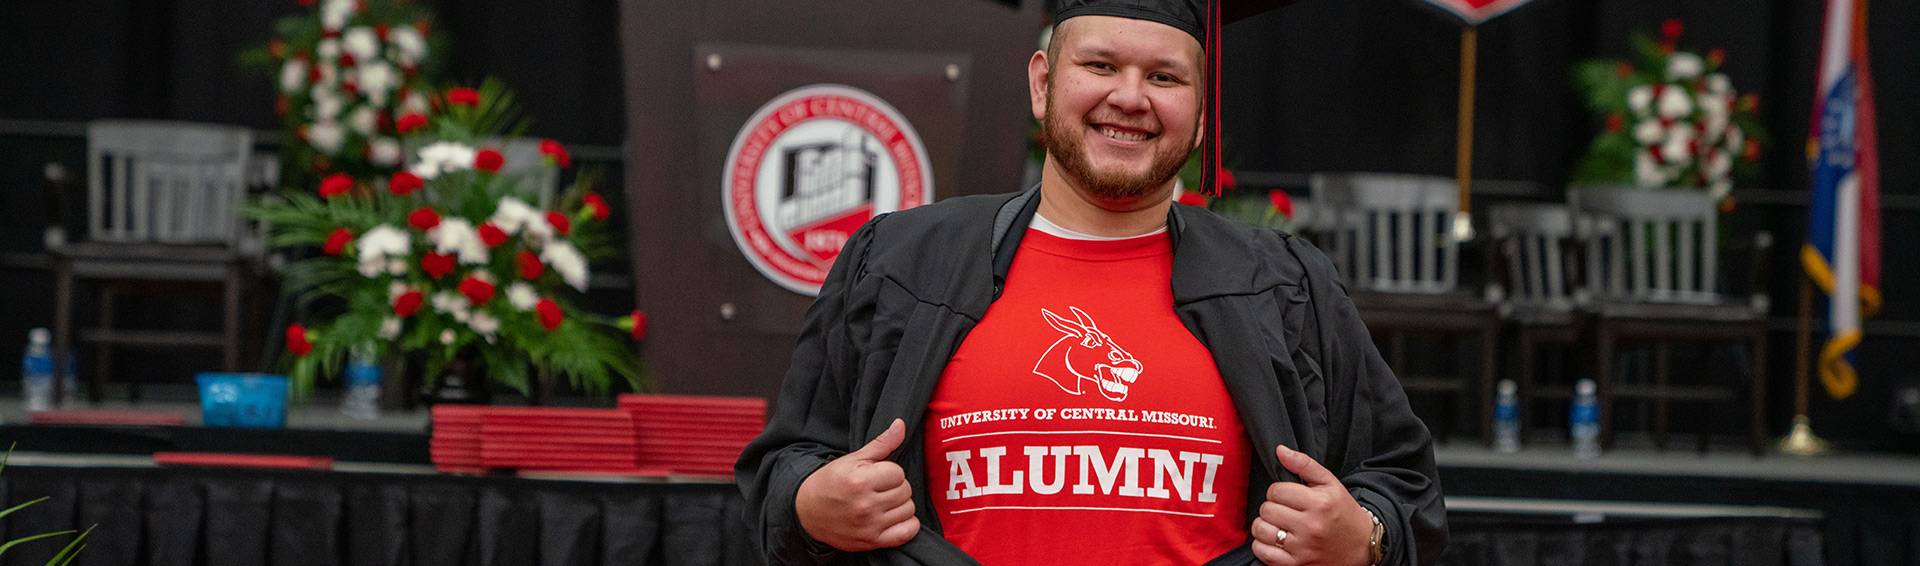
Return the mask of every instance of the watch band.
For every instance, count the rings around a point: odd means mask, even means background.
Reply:
[[[1375,513],[1363,507],[1369,516],[1372,524],[1371,533],[1368,550],[1370,566],[1378,566],[1384,559],[1386,549],[1385,532],[1384,525]]]

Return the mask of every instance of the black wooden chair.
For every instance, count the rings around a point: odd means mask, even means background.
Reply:
[[[98,297],[99,327],[78,331],[78,342],[94,346],[97,360],[89,378],[90,398],[100,401],[105,381],[113,375],[112,351],[120,347],[174,348],[191,347],[221,350],[221,370],[236,371],[241,366],[241,301],[248,282],[250,259],[258,255],[259,241],[250,238],[241,214],[247,161],[252,147],[252,131],[233,126],[147,121],[96,121],[88,127],[88,228],[86,241],[71,244],[61,238],[48,242],[56,277],[55,348],[63,354],[75,347],[75,288],[78,281],[91,280]],[[222,331],[136,330],[116,327],[115,312],[120,295],[182,291],[194,287],[216,287],[223,316]],[[138,398],[138,384],[130,384],[130,397]]]
[[[1766,322],[1768,298],[1755,282],[1763,281],[1771,235],[1761,231],[1736,248],[1753,256],[1747,264],[1752,294],[1742,297],[1728,296],[1722,281],[1717,202],[1704,191],[1588,187],[1572,189],[1568,196],[1573,210],[1591,219],[1593,228],[1585,237],[1587,288],[1593,295],[1592,306],[1596,380],[1598,384],[1603,445],[1613,445],[1617,401],[1645,401],[1652,405],[1652,432],[1655,445],[1664,450],[1669,436],[1669,408],[1674,403],[1696,404],[1704,411],[1699,449],[1705,450],[1714,410],[1724,407],[1749,414],[1750,447],[1757,455],[1765,450]],[[1707,375],[1674,375],[1670,366],[1672,347],[1678,344],[1741,346],[1746,376]],[[1617,357],[1623,346],[1645,345],[1652,348],[1651,376],[1616,376]]]
[[[1317,227],[1327,231],[1319,237],[1347,284],[1351,297],[1376,341],[1385,340],[1386,360],[1409,394],[1444,396],[1448,401],[1446,414],[1426,418],[1438,439],[1446,440],[1455,422],[1455,411],[1465,406],[1470,414],[1477,413],[1483,438],[1490,438],[1493,385],[1498,368],[1499,320],[1493,306],[1479,294],[1458,288],[1461,245],[1451,237],[1457,203],[1456,183],[1449,178],[1377,173],[1315,174],[1311,180]],[[1465,352],[1465,344],[1477,342],[1478,355],[1462,354],[1456,368],[1446,369],[1412,368],[1407,363],[1407,337],[1416,335],[1446,338]]]

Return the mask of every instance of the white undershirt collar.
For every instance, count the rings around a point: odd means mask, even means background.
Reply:
[[[1070,230],[1060,226],[1049,220],[1036,211],[1029,227],[1050,235],[1066,239],[1090,241],[1113,241],[1130,239],[1161,234],[1168,230],[1164,225],[1158,229],[1148,233],[1134,236],[1114,237],[1102,237]]]

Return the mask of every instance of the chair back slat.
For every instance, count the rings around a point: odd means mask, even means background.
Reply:
[[[241,237],[237,216],[244,193],[243,172],[252,147],[252,132],[242,127],[177,122],[108,120],[89,124],[89,238],[98,241],[130,243],[235,244]]]
[[[1331,232],[1333,262],[1350,285],[1385,292],[1408,293],[1445,293],[1457,286],[1457,245],[1450,235],[1458,196],[1453,182],[1446,178],[1397,174],[1345,173],[1314,175],[1311,181],[1313,203],[1321,209],[1321,219],[1338,218],[1334,226],[1321,226]]]
[[[1554,204],[1503,204],[1488,209],[1489,228],[1498,245],[1507,266],[1508,301],[1529,306],[1569,309],[1574,302],[1567,273],[1576,268],[1562,251],[1562,244],[1574,238],[1576,234],[1572,214],[1567,206]]]
[[[1570,191],[1569,198],[1578,213],[1591,217],[1597,226],[1589,240],[1588,248],[1594,252],[1590,264],[1597,281],[1607,281],[1600,289],[1603,299],[1651,302],[1712,303],[1720,300],[1716,287],[1717,237],[1717,205],[1706,192],[1687,190],[1652,190],[1616,187],[1577,187]]]

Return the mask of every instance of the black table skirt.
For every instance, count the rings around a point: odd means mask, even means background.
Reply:
[[[98,524],[76,565],[230,566],[649,565],[693,566],[758,563],[747,540],[740,496],[732,485],[601,483],[540,480],[493,476],[417,475],[208,468],[101,468],[9,467],[0,481],[8,507],[43,496],[51,497],[0,522],[6,538]],[[1760,518],[1627,521],[1576,525],[1454,516],[1453,541],[1442,562],[1449,565],[1613,565],[1817,566],[1821,564],[1820,524],[1814,520]],[[43,565],[59,544],[26,544],[0,556],[7,565]]]

